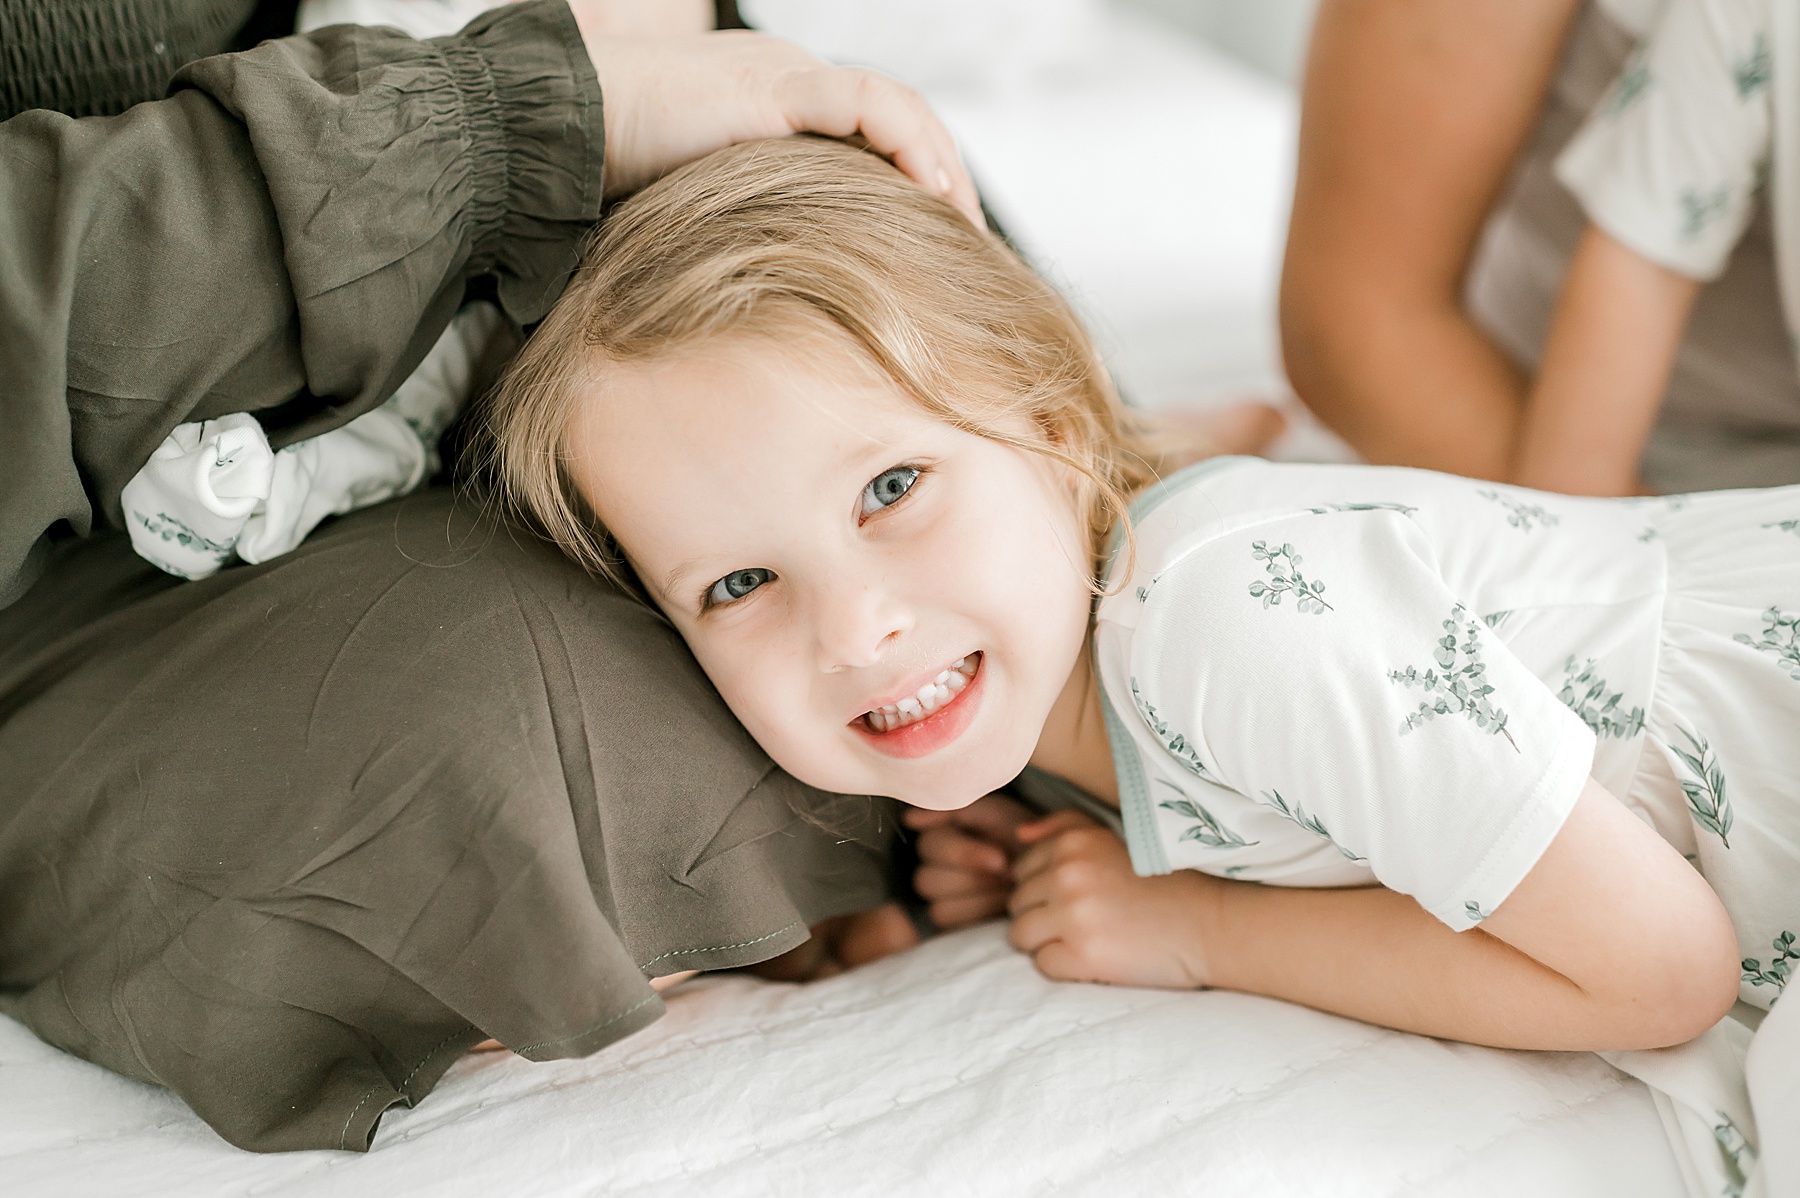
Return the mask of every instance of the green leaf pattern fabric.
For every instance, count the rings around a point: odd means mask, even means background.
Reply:
[[[1640,704],[1627,710],[1620,708],[1625,696],[1621,692],[1609,690],[1605,680],[1595,673],[1596,659],[1590,658],[1580,662],[1572,654],[1565,662],[1563,685],[1557,697],[1579,716],[1598,736],[1628,739],[1641,735],[1645,726],[1644,709]]]
[[[1741,963],[1743,980],[1754,987],[1770,987],[1777,997],[1769,999],[1772,1006],[1783,990],[1793,971],[1793,963],[1800,960],[1800,953],[1795,950],[1795,932],[1784,930],[1771,941],[1769,963],[1765,966],[1760,958],[1746,958]]]
[[[1744,632],[1736,634],[1733,639],[1739,643],[1771,655],[1794,680],[1800,681],[1800,613],[1791,613],[1776,605],[1771,605],[1763,614],[1763,629],[1758,637]]]
[[[1462,715],[1491,735],[1502,735],[1517,749],[1517,743],[1507,729],[1508,714],[1491,700],[1496,690],[1488,681],[1482,654],[1482,622],[1471,619],[1459,603],[1442,623],[1443,635],[1439,637],[1433,651],[1434,666],[1427,666],[1422,672],[1414,665],[1388,671],[1389,680],[1407,689],[1423,691],[1425,698],[1402,721],[1398,730],[1404,737],[1440,715]]]
[[[1137,681],[1134,677],[1130,683],[1131,696],[1135,707],[1148,728],[1157,736],[1170,756],[1185,770],[1197,777],[1206,778],[1208,774],[1206,767],[1185,736],[1171,728],[1165,720],[1161,718],[1156,709],[1143,695]]]
[[[1267,542],[1259,540],[1252,543],[1253,558],[1264,565],[1268,578],[1251,581],[1248,594],[1261,600],[1263,608],[1279,606],[1284,595],[1293,594],[1296,598],[1296,607],[1299,613],[1321,615],[1332,606],[1323,599],[1324,581],[1306,579],[1299,569],[1302,559],[1292,544],[1284,543],[1271,547]]]
[[[1285,818],[1317,837],[1329,843],[1349,861],[1363,861],[1367,859],[1350,850],[1336,840],[1317,817],[1309,814],[1299,802],[1289,803],[1278,790],[1261,791],[1264,802]]]
[[[1734,817],[1727,791],[1726,776],[1708,739],[1684,728],[1677,728],[1687,744],[1687,749],[1672,744],[1668,747],[1692,777],[1679,779],[1679,784],[1687,799],[1692,816],[1696,824],[1719,838],[1725,848],[1730,849],[1729,834],[1732,828]]]
[[[1159,806],[1187,819],[1195,821],[1179,838],[1183,841],[1193,841],[1207,848],[1218,849],[1232,849],[1248,847],[1258,842],[1248,841],[1227,827],[1208,810],[1190,797],[1180,788],[1170,783],[1159,783],[1176,793],[1178,798],[1162,801]]]
[[[1528,533],[1540,528],[1551,528],[1561,522],[1559,517],[1538,504],[1530,503],[1492,489],[1483,489],[1475,493],[1505,509],[1507,525]]]

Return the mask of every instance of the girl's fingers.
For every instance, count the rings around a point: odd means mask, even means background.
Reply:
[[[1065,810],[1019,826],[1015,832],[1021,843],[1031,845],[1072,829],[1097,826],[1094,820],[1077,811]]]
[[[1062,940],[1053,940],[1046,943],[1033,954],[1035,967],[1047,978],[1062,981],[1091,981],[1095,979],[1079,955]]]
[[[1016,919],[1031,911],[1048,905],[1052,899],[1052,886],[1048,875],[1040,872],[1015,888],[1007,900],[1007,909]]]
[[[940,810],[912,807],[906,807],[901,814],[902,822],[909,828],[916,831],[952,824],[961,813],[954,810]]]
[[[950,931],[1004,915],[1007,909],[1004,896],[995,895],[952,899],[931,902],[927,909],[933,924],[942,931]]]
[[[939,827],[926,830],[918,836],[917,849],[922,862],[944,867],[1004,876],[1008,868],[1007,854],[997,846],[953,827]]]
[[[1055,841],[1052,839],[1032,845],[1012,864],[1012,875],[1017,885],[1021,887],[1039,876],[1053,864],[1055,859]]]
[[[1012,876],[1020,883],[1042,872],[1057,860],[1060,838],[1070,832],[1098,827],[1093,821],[1073,811],[1057,813],[1035,823],[1022,826],[1019,830],[1019,839],[1030,847],[1012,864]]]
[[[1016,829],[1034,818],[1034,812],[1022,803],[1004,794],[995,793],[986,796],[961,811],[957,823],[994,844],[1004,846],[1016,844]]]
[[[1029,954],[1035,954],[1051,941],[1059,939],[1061,931],[1060,920],[1050,907],[1039,907],[1014,918],[1009,927],[1008,938],[1014,947]]]
[[[1031,809],[1006,794],[991,793],[960,809],[940,811],[909,807],[902,812],[902,821],[910,828],[916,831],[945,826],[960,828],[994,844],[1004,847],[1016,844],[1015,832],[1018,826],[1031,820],[1033,816]]]
[[[1003,904],[1011,887],[1008,879],[991,874],[923,864],[915,873],[914,886],[920,896],[931,902],[976,897],[996,897]]]

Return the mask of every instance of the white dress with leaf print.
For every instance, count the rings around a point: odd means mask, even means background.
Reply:
[[[1385,883],[1457,931],[1473,927],[1502,904],[1557,834],[1590,773],[1698,866],[1721,897],[1741,938],[1743,1001],[1767,1010],[1800,964],[1800,486],[1640,500],[1577,499],[1410,469],[1284,464],[1232,457],[1204,463],[1170,480],[1134,505],[1135,557],[1122,548],[1096,619],[1095,644],[1133,866],[1144,875],[1183,869],[1297,887]],[[1718,1114],[1731,1131],[1729,1140],[1749,1116]]]

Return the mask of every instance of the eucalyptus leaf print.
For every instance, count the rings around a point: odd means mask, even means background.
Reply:
[[[1307,509],[1310,514],[1322,515],[1345,512],[1393,511],[1409,517],[1418,512],[1416,507],[1394,502],[1363,502],[1359,503],[1332,503],[1324,506]]]
[[[1538,504],[1530,504],[1492,489],[1477,490],[1476,495],[1498,504],[1508,512],[1507,524],[1528,533],[1540,526],[1545,528],[1557,526],[1561,518]]]
[[[1717,1122],[1712,1125],[1712,1134],[1719,1148],[1726,1178],[1726,1187],[1723,1198],[1741,1198],[1749,1175],[1749,1165],[1753,1165],[1759,1154],[1727,1114],[1721,1111],[1716,1113]]]
[[[1435,665],[1421,672],[1415,665],[1388,672],[1390,682],[1424,692],[1426,698],[1400,723],[1399,734],[1408,734],[1438,716],[1461,714],[1490,735],[1503,735],[1517,752],[1519,746],[1507,729],[1508,714],[1490,699],[1496,689],[1487,681],[1481,641],[1483,626],[1458,603],[1442,625],[1445,635],[1439,638],[1432,652]]]
[[[216,542],[208,538],[177,518],[160,512],[153,516],[134,511],[133,515],[148,532],[166,542],[174,542],[184,547],[213,554],[228,555],[234,551],[234,545]]]
[[[1465,905],[1465,912],[1469,919],[1475,923],[1483,922],[1492,915],[1492,911],[1483,908],[1480,904],[1473,900],[1466,900]]]
[[[1771,78],[1771,55],[1767,38],[1760,32],[1754,38],[1750,54],[1733,64],[1733,81],[1740,100],[1746,100],[1768,86]]]
[[[1679,780],[1694,819],[1699,826],[1719,837],[1725,849],[1731,848],[1728,837],[1734,821],[1733,811],[1726,790],[1726,779],[1717,756],[1706,738],[1678,727],[1690,748],[1685,750],[1672,744],[1668,747],[1694,778]]]
[[[1631,106],[1648,88],[1652,81],[1652,75],[1641,53],[1620,75],[1614,85],[1604,111],[1607,118],[1614,118]]]
[[[1760,525],[1766,529],[1774,528],[1800,537],[1800,519],[1787,520],[1767,523]]]
[[[1596,675],[1594,658],[1580,663],[1571,655],[1564,666],[1564,681],[1557,698],[1578,715],[1598,737],[1629,739],[1643,733],[1645,723],[1644,710],[1640,705],[1624,712],[1620,708],[1624,693],[1608,690],[1605,680]]]
[[[1188,772],[1204,779],[1210,778],[1207,768],[1182,734],[1173,730],[1161,717],[1156,708],[1141,693],[1137,680],[1134,675],[1129,682],[1134,704],[1146,725],[1158,738],[1166,750]]]
[[[1697,240],[1709,225],[1726,214],[1729,208],[1730,194],[1728,187],[1719,186],[1706,191],[1693,187],[1684,188],[1677,197],[1683,214],[1678,234],[1687,241]]]
[[[1481,616],[1482,621],[1491,629],[1499,630],[1515,613],[1510,609],[1504,609]]]
[[[1780,667],[1796,680],[1800,682],[1800,614],[1787,613],[1777,606],[1772,606],[1763,613],[1764,627],[1761,638],[1755,639],[1745,633],[1735,634],[1733,640],[1775,657]]]
[[[1280,605],[1282,596],[1291,593],[1296,597],[1296,605],[1299,613],[1321,615],[1327,610],[1335,610],[1321,597],[1326,585],[1321,581],[1306,579],[1299,569],[1302,559],[1291,544],[1284,543],[1271,548],[1267,542],[1259,540],[1252,543],[1253,559],[1262,563],[1269,578],[1255,580],[1248,585],[1250,595],[1261,600],[1265,609]]]
[[[1350,851],[1334,838],[1318,818],[1307,813],[1299,802],[1290,803],[1277,791],[1262,791],[1263,800],[1278,813],[1305,830],[1330,844],[1343,856],[1350,861],[1361,862],[1367,859]]]
[[[1774,952],[1766,969],[1757,958],[1742,959],[1742,980],[1755,987],[1770,986],[1776,991],[1775,999],[1771,999],[1771,1006],[1779,997],[1791,975],[1794,961],[1800,960],[1800,954],[1795,951],[1795,932],[1783,931],[1772,940],[1771,945]]]
[[[1177,787],[1159,779],[1158,784],[1175,791],[1180,798],[1162,801],[1158,806],[1195,822],[1178,837],[1178,841],[1195,841],[1204,847],[1216,849],[1246,848],[1261,842],[1247,841],[1227,827],[1203,806],[1193,800]]]

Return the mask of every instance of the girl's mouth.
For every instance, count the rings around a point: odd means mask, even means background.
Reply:
[[[920,757],[954,740],[967,726],[978,705],[983,654],[978,651],[958,660],[921,687],[915,694],[864,713],[850,724],[882,752],[897,757]]]

